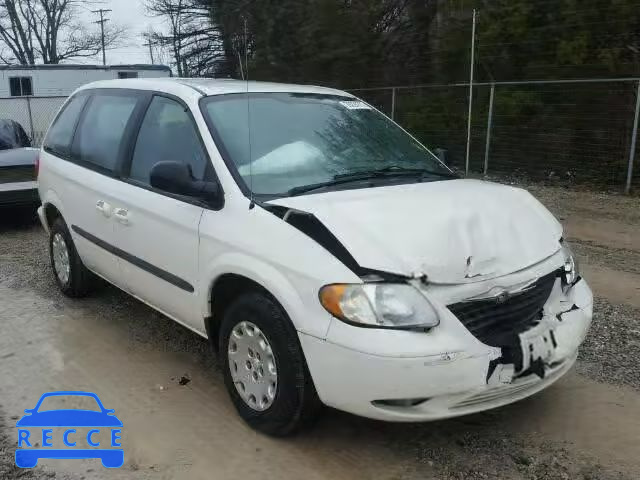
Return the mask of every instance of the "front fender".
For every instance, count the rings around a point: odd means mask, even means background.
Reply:
[[[286,311],[296,329],[301,332],[321,338],[325,338],[332,318],[323,308],[318,300],[318,291],[321,286],[317,281],[290,270],[279,269],[265,261],[253,256],[239,252],[228,252],[220,255],[210,262],[206,277],[201,284],[207,286],[207,294],[201,296],[202,300],[201,306],[203,317],[211,316],[211,305],[208,294],[218,278],[225,274],[233,274],[245,277],[260,285],[273,295]]]

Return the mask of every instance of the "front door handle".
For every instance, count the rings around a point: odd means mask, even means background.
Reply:
[[[110,217],[112,212],[111,206],[106,202],[103,200],[98,200],[96,204],[96,209],[102,213],[105,217]]]
[[[129,211],[123,208],[116,208],[114,212],[114,216],[118,222],[119,222],[124,225],[128,225],[129,223],[128,212]]]

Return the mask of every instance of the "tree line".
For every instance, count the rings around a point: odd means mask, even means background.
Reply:
[[[178,76],[205,76],[327,85],[348,89],[464,82],[469,79],[473,9],[477,14],[475,44],[476,82],[640,76],[640,0],[144,0],[147,14],[160,20],[158,28],[146,30],[143,35],[155,63],[168,63]],[[573,179],[582,168],[587,174],[616,184],[624,174],[630,126],[635,102],[634,84],[596,84],[579,87],[503,88],[496,92],[492,169],[498,169],[500,151],[506,160],[517,156],[521,164],[543,173],[562,171]],[[83,4],[80,0],[0,0],[0,63],[54,63],[97,54],[102,46],[98,29],[80,21]],[[448,148],[455,163],[463,163],[467,108],[467,90],[450,87],[438,89],[404,89],[394,100],[396,119],[429,145]],[[474,134],[482,139],[488,104],[488,88],[477,88],[473,111]],[[389,90],[359,92],[366,100],[390,113],[392,100]],[[118,26],[106,24],[106,49],[118,43]],[[473,159],[483,159],[483,143],[472,142]],[[514,166],[504,163],[505,171]]]
[[[152,34],[155,44],[168,47],[176,71],[180,74],[242,77],[248,68],[251,78],[282,81],[325,83],[349,88],[461,81],[468,77],[470,54],[472,9],[477,9],[476,55],[479,80],[511,80],[537,78],[565,78],[638,74],[640,63],[640,10],[637,0],[278,0],[146,0],[147,11],[166,20],[167,28]]]
[[[636,0],[145,0],[147,14],[161,19],[161,27],[142,34],[147,43],[158,52],[158,59],[167,60],[178,75],[245,77],[268,80],[330,84],[348,88],[462,81],[468,77],[471,47],[471,11],[477,9],[476,55],[479,80],[512,80],[530,78],[563,78],[638,74],[640,55],[640,8]],[[54,63],[96,55],[103,48],[100,28],[81,19],[81,9],[90,10],[91,3],[78,0],[0,0],[0,62],[21,64]],[[105,48],[115,47],[122,38],[122,28],[109,22],[105,24]]]

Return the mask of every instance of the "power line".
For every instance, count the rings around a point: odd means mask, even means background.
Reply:
[[[110,20],[104,17],[104,14],[113,10],[109,9],[98,9],[91,12],[94,13],[99,14],[100,18],[101,19],[93,23],[100,24],[101,30],[101,41],[102,49],[103,65],[106,65],[105,41],[104,24],[106,22]]]

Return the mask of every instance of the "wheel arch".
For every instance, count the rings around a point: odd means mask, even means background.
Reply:
[[[44,195],[42,199],[42,203],[44,212],[44,219],[46,220],[48,228],[51,228],[54,220],[58,217],[64,218],[63,210],[61,201],[55,192],[49,189]]]
[[[281,306],[296,330],[302,331],[324,337],[331,319],[327,313],[325,326],[322,322],[308,321],[304,311],[309,310],[309,305],[305,305],[300,295],[299,290],[287,276],[273,266],[256,258],[240,253],[233,253],[219,259],[216,263],[216,268],[207,284],[206,303],[203,307],[206,332],[214,346],[217,346],[217,333],[225,310],[237,296],[245,292],[258,291],[267,294]],[[306,285],[312,290],[317,287]],[[322,308],[318,301],[318,309]]]
[[[205,328],[209,339],[216,352],[218,349],[219,335],[219,331],[226,309],[241,295],[250,292],[259,292],[267,295],[277,302],[277,299],[265,288],[262,285],[248,277],[234,273],[223,273],[217,277],[211,286],[208,293],[210,308],[209,314],[205,320]]]

